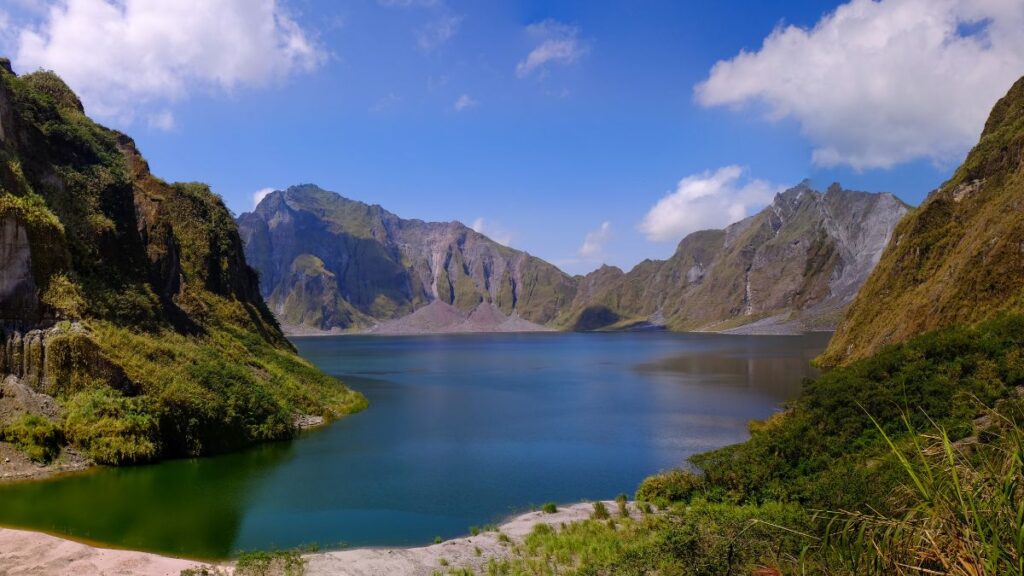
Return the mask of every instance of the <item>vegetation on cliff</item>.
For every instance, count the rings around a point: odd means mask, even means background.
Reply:
[[[873,354],[887,344],[901,341],[915,334],[945,326],[978,322],[1005,312],[1024,311],[1024,213],[1024,79],[1019,80],[995,106],[978,143],[955,174],[901,222],[879,264],[858,295],[820,362],[827,365],[841,364]]]
[[[1024,316],[1006,316],[972,328],[950,328],[922,335],[872,357],[829,372],[811,383],[784,411],[765,421],[751,423],[751,440],[692,458],[700,472],[677,470],[648,478],[639,488],[636,499],[658,506],[659,514],[594,519],[556,531],[541,527],[507,560],[492,560],[488,573],[515,575],[581,574],[794,574],[867,575],[948,573],[978,576],[1020,573],[1024,552],[1020,539],[1024,524],[1019,512],[1024,493],[1020,481],[1024,459],[1024,438],[1018,425],[1024,417]]]
[[[0,434],[27,448],[39,460],[51,459],[53,438],[75,445],[100,463],[141,462],[169,456],[210,454],[265,440],[287,437],[295,433],[294,418],[299,413],[335,417],[363,407],[365,400],[296,355],[260,297],[256,273],[247,265],[234,221],[221,199],[200,183],[170,184],[154,177],[128,137],[91,122],[73,92],[53,73],[42,71],[17,77],[5,61],[0,68],[0,225],[12,240],[12,268],[28,261],[26,273],[6,278],[0,289],[0,341],[5,341],[0,367],[40,392],[56,398],[61,409],[49,418],[53,431],[33,419],[7,423]]]

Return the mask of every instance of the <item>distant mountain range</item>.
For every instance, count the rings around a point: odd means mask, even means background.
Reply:
[[[835,184],[824,194],[811,189],[806,182],[778,195],[763,211],[724,229],[695,232],[682,240],[672,258],[662,261],[646,260],[627,273],[607,265],[585,276],[570,276],[541,259],[500,244],[458,222],[435,223],[403,219],[378,206],[351,200],[313,185],[296,186],[267,195],[254,210],[237,218],[248,262],[260,273],[262,294],[286,331],[294,334],[347,330],[372,330],[385,333],[668,328],[682,330],[789,332],[832,328],[879,258],[895,226],[909,208],[892,195],[848,191]]]

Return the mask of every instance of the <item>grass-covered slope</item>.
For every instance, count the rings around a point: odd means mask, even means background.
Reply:
[[[995,106],[977,145],[951,179],[934,192],[897,227],[888,250],[850,308],[821,362],[827,365],[840,364],[872,354],[888,343],[898,342],[923,331],[956,324],[979,322],[1003,312],[1024,310],[1024,155],[1024,78]]]
[[[751,440],[692,458],[700,473],[678,470],[647,478],[636,493],[639,501],[653,503],[661,512],[625,515],[596,508],[592,520],[555,531],[543,526],[514,549],[511,559],[491,561],[488,574],[527,575],[649,574],[778,576],[782,574],[873,575],[949,574],[988,576],[1022,573],[1024,518],[1020,512],[1024,496],[1024,437],[1019,426],[1024,416],[1024,316],[1006,316],[969,328],[949,328],[921,335],[869,358],[832,370],[808,385],[786,410],[763,422],[751,423]]]
[[[1,373],[16,376],[18,386],[55,398],[57,408],[41,415],[49,431],[30,435],[50,444],[69,444],[104,463],[140,462],[170,456],[206,454],[293,435],[295,415],[314,414],[332,418],[362,407],[366,400],[297,356],[261,299],[256,273],[247,265],[233,218],[219,197],[202,184],[169,184],[153,176],[130,138],[90,121],[74,93],[54,74],[43,71],[16,77],[5,60],[0,67],[0,239],[4,273],[0,275]],[[18,444],[30,445],[18,431],[40,417],[14,399],[0,398],[1,435],[19,437]]]

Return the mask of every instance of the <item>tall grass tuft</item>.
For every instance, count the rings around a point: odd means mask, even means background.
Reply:
[[[876,424],[905,473],[906,481],[893,513],[848,513],[832,514],[826,529],[821,551],[823,564],[831,567],[829,573],[882,574],[893,575],[951,574],[957,576],[997,576],[1024,573],[1024,432],[1007,417],[992,411],[991,417],[997,424],[997,431],[984,436],[954,443],[945,429],[937,425],[935,434],[923,437],[913,433],[906,418],[911,440],[904,444],[897,443]]]

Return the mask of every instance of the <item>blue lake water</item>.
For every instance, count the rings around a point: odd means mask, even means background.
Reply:
[[[217,558],[241,551],[317,543],[322,547],[426,544],[436,536],[452,537],[547,501],[570,502],[632,494],[645,475],[683,464],[689,455],[746,439],[748,420],[765,418],[798,392],[801,381],[812,373],[809,363],[827,344],[828,334],[776,337],[646,332],[599,334],[523,334],[402,337],[359,336],[295,338],[298,351],[328,373],[340,377],[370,398],[370,409],[288,442],[268,445],[220,457],[166,462],[149,466],[98,470],[48,481],[0,486],[0,524],[33,528],[113,545],[196,557]]]

